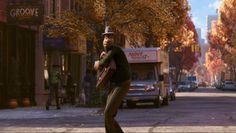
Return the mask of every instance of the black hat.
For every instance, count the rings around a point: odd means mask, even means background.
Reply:
[[[105,28],[105,32],[101,35],[114,35],[114,32],[112,30],[110,26],[106,26]]]

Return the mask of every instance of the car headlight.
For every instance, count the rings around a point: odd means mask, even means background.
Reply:
[[[144,88],[146,92],[150,91],[154,91],[155,90],[155,86],[153,85],[145,85],[145,88]]]

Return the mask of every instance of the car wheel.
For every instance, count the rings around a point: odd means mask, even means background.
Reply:
[[[163,97],[163,101],[162,105],[166,105],[165,106],[169,105],[169,103],[168,94],[164,99]]]
[[[160,96],[158,96],[154,101],[155,108],[156,107],[158,108],[161,107],[161,103]]]
[[[170,99],[172,101],[176,100],[176,96],[174,91],[173,93],[172,91]]]

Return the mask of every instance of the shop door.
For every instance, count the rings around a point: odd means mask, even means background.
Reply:
[[[6,41],[7,40],[3,38],[6,38],[4,37],[5,33],[5,27],[3,23],[0,23],[0,108],[1,108],[5,107],[6,103],[5,105],[6,101],[6,90],[5,90],[6,88],[4,79],[6,79],[6,71],[4,71],[4,67],[6,67],[6,45],[4,45]]]

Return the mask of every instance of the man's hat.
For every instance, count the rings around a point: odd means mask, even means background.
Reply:
[[[110,26],[106,26],[105,28],[105,32],[101,34],[104,35],[114,35],[114,33],[111,28]]]

